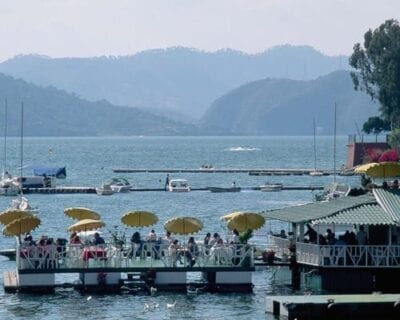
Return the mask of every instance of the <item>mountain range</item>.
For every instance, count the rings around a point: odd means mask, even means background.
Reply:
[[[40,86],[53,86],[91,101],[105,99],[113,104],[140,108],[174,119],[194,122],[202,117],[213,101],[229,91],[248,82],[266,78],[284,78],[296,80],[310,80],[339,69],[348,69],[348,58],[344,56],[329,57],[308,46],[291,46],[287,45],[272,48],[257,54],[249,54],[228,49],[215,52],[206,52],[194,49],[179,47],[144,51],[130,56],[86,58],[53,58],[37,55],[27,55],[17,56],[0,64],[0,72],[28,81]]]
[[[4,120],[3,104],[7,100],[8,110],[7,114],[8,134],[14,136],[20,136],[21,103],[24,103],[24,135],[29,136],[86,136],[151,135],[179,135],[196,134],[198,129],[194,125],[180,123],[163,117],[157,116],[137,108],[115,106],[104,100],[94,102],[85,100],[73,94],[51,87],[39,87],[23,80],[0,74],[0,97],[4,98],[0,103],[1,124]]]
[[[265,79],[246,84],[222,96],[213,103],[201,121],[201,127],[207,131],[217,131],[221,134],[260,135],[310,135],[313,131],[313,119],[315,117],[320,134],[333,134],[334,118],[334,104],[337,104],[337,132],[344,134],[356,131],[357,127],[366,121],[368,117],[377,115],[377,105],[365,93],[355,91],[348,71],[338,71],[311,81],[303,81],[283,79]]]
[[[73,58],[54,59],[36,55],[18,56],[0,64],[0,78],[0,100],[7,97],[10,111],[8,117],[10,135],[19,135],[19,103],[25,102],[26,125],[25,134],[40,136],[157,135],[287,135],[312,134],[312,118],[316,118],[320,134],[329,134],[333,133],[333,104],[337,104],[338,133],[343,134],[354,132],[356,123],[360,125],[370,116],[378,114],[378,107],[363,93],[354,90],[348,71],[334,71],[341,68],[348,69],[346,57],[328,57],[310,47],[281,46],[253,55],[231,50],[208,53],[193,49],[179,48],[146,51],[132,56],[121,57]]]

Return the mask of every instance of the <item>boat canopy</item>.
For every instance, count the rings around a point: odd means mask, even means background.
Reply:
[[[59,179],[65,179],[66,177],[66,167],[57,167],[37,166],[31,166],[34,175],[37,176],[53,176]]]

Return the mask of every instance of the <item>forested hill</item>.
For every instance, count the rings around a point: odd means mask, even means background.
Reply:
[[[145,111],[135,108],[121,107],[115,106],[104,100],[94,102],[90,102],[67,92],[50,87],[39,87],[30,83],[0,74],[0,127],[3,133],[4,123],[5,98],[8,103],[8,134],[16,136],[20,135],[21,102],[24,102],[24,135],[29,136],[94,136],[117,135],[173,135],[196,134],[197,130],[194,126],[180,123],[158,116],[153,115]]]
[[[220,134],[273,135],[310,135],[313,131],[313,118],[315,117],[320,134],[332,134],[334,121],[334,103],[337,103],[337,131],[340,135],[356,132],[356,123],[360,126],[372,115],[377,115],[378,108],[365,93],[355,91],[348,71],[338,71],[311,81],[299,81],[283,79],[267,79],[248,83],[224,95],[215,101],[201,121],[201,125],[204,130],[213,131]]]
[[[106,99],[112,104],[145,108],[175,119],[199,119],[215,99],[241,85],[248,82],[266,78],[284,78],[302,80],[314,79],[338,69],[348,69],[348,58],[343,56],[333,57],[327,56],[308,46],[287,46],[275,47],[258,54],[248,54],[227,49],[211,53],[182,47],[145,51],[131,56],[87,58],[52,58],[36,55],[18,56],[0,64],[0,72],[29,81],[40,86],[53,86],[92,101]]]

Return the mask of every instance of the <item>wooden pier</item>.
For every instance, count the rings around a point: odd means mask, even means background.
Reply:
[[[23,191],[24,194],[38,193],[45,194],[71,194],[75,193],[88,194],[95,194],[97,190],[93,187],[75,187],[71,186],[71,187],[42,188],[24,188]],[[307,185],[302,186],[283,186],[281,190],[292,191],[307,190],[311,191],[318,190],[323,190],[324,187],[320,185]],[[130,191],[133,192],[165,192],[165,188],[131,188]],[[251,186],[247,187],[242,187],[240,191],[259,191],[261,190],[260,186],[256,186],[252,187]],[[191,188],[191,191],[209,191],[209,187],[199,187],[197,188]]]
[[[200,169],[172,168],[160,169],[138,168],[116,168],[112,169],[114,173],[246,173],[250,175],[274,175],[278,176],[287,175],[308,175],[315,170],[310,168],[302,169],[274,168],[259,168],[261,169],[253,168],[222,168]],[[320,171],[325,175],[330,175],[334,174],[334,170],[330,169],[322,169],[318,171]],[[348,175],[353,173],[349,171],[343,172],[337,169],[337,174],[342,175]]]
[[[271,313],[275,316],[283,316],[290,320],[332,320],[351,319],[355,320],[384,319],[400,319],[400,294],[384,294],[375,293],[371,294],[332,295],[313,295],[291,296],[270,296],[266,298],[266,312]]]

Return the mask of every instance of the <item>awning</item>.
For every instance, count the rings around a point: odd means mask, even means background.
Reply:
[[[279,220],[292,223],[297,223],[308,222],[330,216],[336,213],[363,205],[376,203],[376,199],[371,195],[363,195],[354,197],[352,196],[344,197],[325,202],[315,202],[303,205],[294,206],[276,210],[266,211],[265,218],[271,220]]]
[[[397,224],[400,224],[400,191],[399,189],[391,190],[387,190],[378,188],[374,188],[373,193],[378,203],[382,208],[384,210],[390,215],[393,221],[397,222]]]
[[[350,224],[359,225],[397,225],[392,219],[389,214],[384,211],[378,204],[366,204],[358,207],[345,210],[333,215],[312,221],[312,224],[325,224],[346,225]]]

